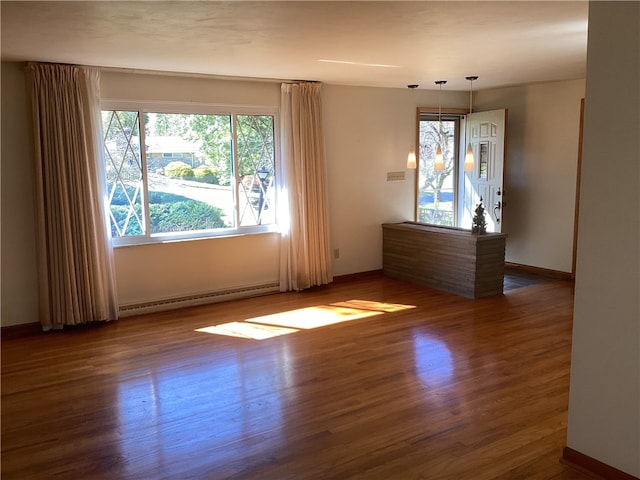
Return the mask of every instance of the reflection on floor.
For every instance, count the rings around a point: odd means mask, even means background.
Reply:
[[[503,290],[505,292],[520,288],[549,282],[555,280],[554,277],[542,274],[534,273],[518,268],[511,267],[505,266]]]

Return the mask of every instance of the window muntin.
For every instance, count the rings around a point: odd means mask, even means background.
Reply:
[[[422,223],[445,226],[456,226],[457,199],[456,190],[458,170],[458,158],[460,123],[460,117],[453,115],[441,115],[442,125],[440,130],[437,114],[429,114],[421,113],[419,123],[419,164],[417,197],[417,221]],[[444,160],[444,170],[440,172],[434,170],[435,153],[438,142],[440,142]]]
[[[275,223],[274,184],[274,128],[272,116],[242,115],[236,115],[237,142],[238,148],[237,152],[239,179],[239,221],[241,226],[261,225]]]
[[[145,230],[146,222],[142,206],[143,200],[143,183],[138,111],[103,111],[102,116],[104,140],[103,142],[109,213],[112,237],[130,236],[141,235]]]
[[[111,233],[116,244],[124,244],[267,231],[275,228],[275,112],[259,113],[176,113],[142,108],[134,109],[103,105],[104,151]]]

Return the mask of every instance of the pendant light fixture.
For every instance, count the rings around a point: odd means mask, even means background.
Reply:
[[[464,165],[464,171],[474,171],[475,165],[473,151],[470,137],[468,135],[468,143],[465,156]],[[470,99],[469,114],[473,113],[472,112],[473,85],[473,81],[477,80],[479,76],[466,76],[466,80],[470,81]],[[470,134],[470,130],[468,125],[469,123],[469,116],[467,119],[467,131],[470,136]]]
[[[415,150],[411,150],[408,154],[407,161],[407,169],[416,169],[417,163]]]
[[[439,172],[444,171],[444,161],[441,143],[442,135],[441,108],[441,97],[442,85],[448,83],[444,80],[434,81],[439,87],[439,105],[438,120],[439,124],[438,129],[438,142],[436,148],[435,158],[434,163],[434,171]]]
[[[416,154],[415,149],[412,144],[407,157],[407,169],[416,169],[417,165]],[[411,84],[406,86],[408,87],[408,88],[413,90],[417,88],[418,88],[419,84]]]

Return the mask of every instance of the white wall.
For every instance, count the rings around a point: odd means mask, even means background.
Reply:
[[[224,80],[201,76],[184,76],[167,74],[137,73],[104,70],[101,74],[101,97],[106,99],[139,100],[178,102],[194,102],[224,105],[242,105],[276,107],[280,107],[280,83],[273,82],[230,80]]]
[[[1,194],[1,264],[1,326],[29,323],[38,321],[38,284],[36,270],[33,165],[33,151],[28,133],[31,127],[31,119],[27,109],[24,74],[22,64],[2,62],[1,75]]]
[[[418,106],[438,106],[438,92],[433,90],[388,89],[325,85],[323,91],[323,105],[330,202],[331,238],[334,249],[340,249],[340,258],[334,261],[334,275],[382,269],[382,223],[414,220],[415,184],[415,170],[405,170],[408,150],[415,143],[416,111]],[[467,98],[464,92],[442,92],[442,106],[463,108]],[[387,182],[387,172],[405,171],[405,180]]]
[[[279,283],[279,235],[271,233],[251,235],[122,247],[115,248],[116,282],[120,306],[133,305],[160,300],[208,293],[236,288]]]
[[[575,202],[579,139],[580,102],[584,95],[584,80],[526,85],[478,92],[474,96],[474,111],[508,108],[507,143],[507,154],[505,166],[504,211],[503,232],[507,233],[506,261],[570,273],[572,269]]]
[[[414,140],[416,106],[433,107],[439,104],[438,90],[413,90],[324,85],[323,106],[329,186],[330,225],[333,248],[340,250],[340,258],[333,260],[334,276],[380,269],[382,265],[382,223],[414,219],[415,171],[406,170],[406,155]],[[127,305],[250,285],[276,282],[278,277],[279,243],[275,234],[116,248],[115,254],[117,283],[120,305]],[[21,64],[2,62],[2,284],[2,326],[37,321],[37,279],[35,265],[31,164],[33,160]],[[271,106],[279,106],[280,87],[278,83],[107,71],[102,74],[102,96],[106,98]],[[572,108],[581,95],[581,82],[561,83],[476,93],[474,99],[518,111],[518,93],[535,99],[535,107],[520,108],[522,117],[511,130],[510,143],[528,148],[529,129],[542,130],[547,120],[548,109],[565,119],[568,130],[552,131],[552,143],[562,159],[572,157],[577,145],[577,113]],[[559,270],[570,268],[571,235],[545,243],[546,228],[516,228],[513,222],[506,222],[508,253],[511,245],[544,244],[545,248],[524,249],[528,256],[511,256],[510,261]],[[544,218],[544,225],[563,225],[572,210],[575,173],[564,185],[553,169],[542,182],[551,198],[567,198],[562,220]],[[442,107],[463,108],[468,107],[468,92],[442,92]],[[541,160],[520,152],[520,172],[533,170],[526,163]],[[407,179],[397,182],[386,182],[386,173],[404,170]],[[532,206],[531,189],[524,185],[522,203]],[[507,182],[523,182],[514,166]],[[553,168],[573,170],[568,159],[567,164]],[[520,207],[518,217],[533,214]],[[555,107],[562,102],[570,107]]]
[[[640,17],[640,2],[590,2],[583,158],[573,333],[573,344],[567,446],[634,476],[640,478],[640,155],[640,57],[638,53]]]

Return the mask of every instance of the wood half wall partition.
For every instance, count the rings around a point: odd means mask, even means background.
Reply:
[[[502,233],[473,234],[468,230],[427,225],[413,222],[392,224],[383,224],[383,270],[386,276],[419,284],[470,298],[480,298],[503,293],[505,247],[507,235]]]

